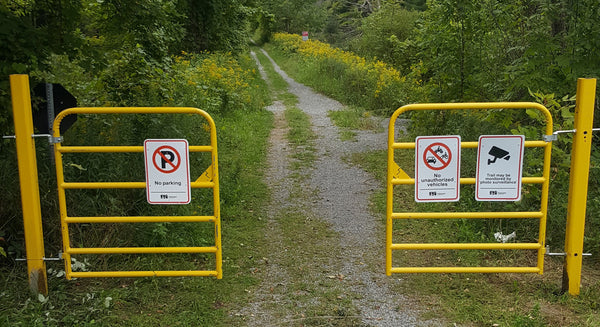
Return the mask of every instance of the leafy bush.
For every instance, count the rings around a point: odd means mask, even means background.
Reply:
[[[33,74],[38,78],[62,84],[76,96],[80,106],[179,106],[198,107],[208,112],[216,121],[242,112],[255,111],[264,107],[268,97],[253,60],[247,55],[235,56],[229,53],[182,54],[171,58],[172,64],[166,67],[148,59],[139,47],[113,59],[97,77],[80,67],[80,62],[61,55],[51,55],[50,71],[38,71]],[[92,145],[141,145],[146,138],[186,138],[192,144],[208,144],[208,126],[203,119],[193,119],[185,115],[80,115],[78,120],[65,135],[65,144]],[[108,215],[189,214],[212,207],[212,197],[197,190],[193,191],[193,204],[160,209],[146,204],[144,192],[137,190],[67,191],[69,212],[73,215]],[[136,154],[64,154],[66,180],[77,181],[144,181],[143,160]],[[4,196],[0,201],[2,248],[6,249],[10,258],[23,257],[22,226],[20,206],[14,204],[20,202],[15,160],[1,160],[0,165],[4,181],[13,181],[0,186]],[[47,142],[38,142],[37,147],[44,227],[47,238],[47,256],[55,255],[60,249],[60,237],[53,167],[50,161]],[[166,234],[174,235],[173,231],[182,238],[194,231],[182,229],[178,224],[141,224],[136,233],[140,237],[130,238],[132,227],[126,227],[117,233],[114,226],[107,225],[104,229],[82,227],[73,229],[79,236],[75,238],[100,244],[109,240],[122,244],[167,241]],[[198,177],[208,165],[209,157],[192,154],[189,158],[200,171],[191,171]],[[3,157],[16,158],[11,141],[3,141]],[[225,195],[223,201],[234,201]],[[106,166],[107,161],[112,163],[110,169]]]
[[[525,135],[527,140],[540,140],[544,131],[545,117],[537,110],[503,111],[490,110],[482,112],[420,112],[412,114],[411,127],[411,136],[460,134],[464,141],[476,141],[478,135],[503,134]],[[558,140],[552,142],[552,153],[546,242],[550,245],[553,251],[561,251],[564,245],[567,210],[567,202],[569,191],[569,177],[573,135],[568,133],[559,135]],[[599,157],[595,145],[592,151],[585,233],[585,251],[595,253],[600,250],[600,220],[595,213],[600,210],[598,198],[600,194],[598,190]],[[546,94],[539,92],[530,92],[533,100],[544,105],[552,114],[554,126],[552,130],[573,130],[575,98],[567,96],[558,99],[554,94]],[[539,206],[540,190],[539,186],[523,185],[522,200],[512,205],[515,209],[526,210]],[[539,175],[543,159],[540,149],[529,148],[525,151],[524,176]],[[483,230],[495,233],[495,222],[471,220],[462,224],[458,230]],[[534,222],[519,221],[518,224],[504,225],[504,228],[511,228],[517,230],[517,235],[526,236],[518,230],[529,230],[530,236],[538,234]],[[463,192],[458,208],[472,210],[487,205],[464,198],[472,194]],[[466,174],[474,174],[474,167],[468,165],[468,161],[463,154],[461,170]]]
[[[360,36],[351,43],[350,47],[353,51],[362,56],[372,58],[377,58],[397,68],[407,72],[410,65],[410,58],[406,55],[406,48],[405,41],[413,35],[415,27],[415,22],[418,17],[417,12],[405,10],[399,3],[385,2],[382,7],[367,17],[361,20]]]
[[[297,65],[302,66],[305,73],[310,75],[305,78],[314,87],[326,93],[334,95],[339,100],[355,105],[381,112],[391,112],[408,101],[409,97],[406,88],[405,78],[396,70],[382,61],[376,60],[368,60],[349,52],[334,48],[327,44],[313,40],[303,41],[299,35],[278,33],[273,36],[272,44],[280,51],[287,55],[294,56]]]

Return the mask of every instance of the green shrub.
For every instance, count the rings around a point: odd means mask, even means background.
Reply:
[[[139,46],[119,56],[114,52],[114,58],[97,77],[83,68],[77,60],[60,55],[51,56],[49,71],[34,72],[35,78],[62,84],[77,97],[79,106],[189,106],[205,110],[217,121],[225,117],[262,109],[269,99],[253,61],[248,55],[235,56],[228,53],[182,54],[171,59],[171,65],[165,67],[147,59]],[[208,144],[208,125],[203,118],[186,115],[126,115],[79,115],[78,120],[65,134],[64,144],[77,145],[141,145],[146,138],[185,138],[192,144]],[[67,190],[67,201],[70,215],[182,215],[212,209],[212,196],[201,190],[192,190],[193,203],[185,206],[152,206],[146,203],[144,190]],[[67,154],[63,156],[66,181],[144,181],[143,158],[138,154],[97,154]],[[175,224],[140,224],[135,226],[96,225],[93,229],[83,226],[73,227],[73,240],[85,240],[95,244],[110,242],[140,246],[144,242],[169,244],[174,241],[164,235],[185,235],[193,232]],[[20,206],[20,199],[16,169],[16,160],[1,160],[0,164],[3,180],[12,182],[3,183],[0,189],[5,195],[1,200],[0,213],[3,222],[0,227],[1,247],[5,249],[9,258],[23,257],[23,240]],[[61,246],[54,172],[47,143],[38,141],[37,147],[44,229],[47,240],[47,256],[56,255]],[[192,175],[199,176],[208,166],[211,158],[206,154],[190,154]],[[4,158],[16,158],[12,141],[1,141]],[[221,200],[233,203],[232,195],[225,191]],[[222,139],[221,133],[236,133],[220,130],[216,134]]]
[[[391,113],[400,106],[407,103],[410,97],[408,93],[406,79],[394,68],[379,60],[368,60],[349,52],[334,48],[324,43],[313,40],[303,41],[299,35],[279,33],[273,35],[271,43],[276,50],[287,56],[293,56],[296,65],[302,67],[304,74],[300,76],[301,81],[310,85],[323,92],[331,95],[343,102],[381,113]]]

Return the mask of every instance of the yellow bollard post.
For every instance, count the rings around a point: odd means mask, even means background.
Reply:
[[[580,291],[581,272],[587,196],[590,158],[592,140],[593,114],[595,101],[596,79],[578,79],[576,99],[575,118],[574,126],[576,131],[573,140],[571,160],[566,233],[565,246],[566,256],[563,269],[563,291],[567,291],[572,295],[578,295]]]
[[[44,260],[44,246],[42,226],[35,144],[32,135],[34,134],[33,126],[29,80],[27,75],[10,75],[10,80],[17,153],[22,205],[29,284],[31,289],[34,293],[47,295],[48,290],[47,285],[46,266]]]

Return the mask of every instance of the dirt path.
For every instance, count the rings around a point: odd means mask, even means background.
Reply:
[[[374,216],[369,210],[369,197],[378,185],[366,172],[344,162],[343,157],[353,152],[386,148],[386,133],[360,133],[357,141],[340,141],[338,131],[327,116],[327,112],[344,108],[340,103],[317,93],[290,78],[271,60],[276,70],[289,84],[288,92],[297,96],[299,109],[309,115],[313,130],[317,137],[315,144],[316,159],[312,167],[296,172],[290,168],[294,161],[292,155],[304,149],[296,149],[286,141],[287,125],[284,115],[285,106],[278,101],[268,108],[275,115],[275,126],[270,135],[269,166],[266,175],[273,197],[269,210],[268,229],[270,244],[261,272],[263,281],[251,304],[241,312],[249,326],[309,325],[316,326],[404,326],[433,325],[429,322],[419,321],[415,305],[403,296],[392,291],[393,285],[402,281],[397,276],[387,277],[384,272],[384,218]],[[289,224],[297,224],[293,233],[289,232]],[[324,230],[324,235],[318,233],[319,229]],[[302,246],[295,242],[306,242]]]

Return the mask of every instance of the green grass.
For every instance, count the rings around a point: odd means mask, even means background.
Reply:
[[[313,141],[316,137],[311,128],[310,118],[306,114],[296,107],[298,100],[296,96],[288,92],[288,84],[274,69],[272,64],[259,48],[254,47],[254,50],[267,75],[270,86],[276,99],[282,101],[286,108],[284,113],[289,129],[287,136],[288,141],[294,146],[295,150],[292,156],[296,160],[293,162],[294,170],[298,171],[300,168],[309,166],[315,158]]]
[[[223,257],[223,279],[219,280],[211,277],[174,278],[90,278],[67,281],[56,273],[63,269],[62,262],[48,262],[47,266],[54,272],[48,275],[49,297],[39,299],[31,296],[28,290],[26,264],[19,262],[0,266],[0,326],[199,326],[224,326],[239,325],[238,318],[228,313],[248,302],[250,296],[245,290],[256,286],[260,280],[247,273],[255,266],[261,244],[266,241],[263,236],[264,218],[264,205],[268,200],[268,190],[263,181],[263,170],[268,136],[272,123],[272,114],[262,110],[231,113],[224,117],[215,116],[218,138],[221,198]],[[212,266],[211,259],[205,259],[200,255],[139,255],[111,259],[113,269],[136,269],[162,266],[170,270],[186,267],[190,264]],[[174,224],[162,227],[168,228],[161,233],[161,224],[156,224],[148,231],[155,236],[164,235],[167,242],[172,238],[195,238],[196,242],[207,237],[189,228],[184,232]]]
[[[293,256],[283,254],[279,261],[289,278],[286,282],[286,298],[289,304],[282,309],[279,305],[271,308],[276,314],[283,315],[283,311],[296,313],[284,323],[294,326],[321,326],[325,325],[346,326],[357,326],[360,322],[357,308],[352,305],[352,299],[358,295],[347,292],[339,281],[341,277],[334,274],[341,269],[335,259],[341,250],[335,241],[339,236],[331,229],[329,225],[318,218],[318,213],[311,210],[307,203],[312,203],[317,190],[311,190],[303,183],[307,174],[306,168],[313,166],[315,158],[314,141],[316,136],[312,130],[308,115],[294,106],[286,108],[285,115],[289,130],[286,138],[293,148],[290,168],[292,172],[290,181],[291,189],[288,206],[276,215],[275,219],[280,229],[280,241],[274,244],[285,244],[286,249],[285,253],[294,253]],[[319,280],[314,276],[323,276],[323,268],[332,272],[328,278]],[[273,249],[270,254],[281,253],[281,249]],[[303,307],[300,313],[296,308],[300,303]]]
[[[269,223],[270,231],[266,236],[269,241],[261,244],[263,256],[270,262],[275,262],[281,274],[285,275],[285,282],[274,287],[270,292],[281,295],[284,300],[277,303],[265,304],[266,308],[282,325],[299,326],[358,326],[360,322],[357,308],[352,305],[352,299],[358,295],[349,293],[343,288],[339,278],[336,274],[341,268],[334,258],[341,250],[334,241],[338,236],[327,223],[323,222],[307,203],[312,203],[317,191],[311,189],[304,183],[309,173],[307,169],[313,165],[316,158],[314,144],[316,136],[312,130],[309,116],[296,107],[297,100],[295,96],[287,91],[287,82],[284,86],[275,81],[284,81],[273,69],[269,61],[259,51],[255,51],[265,69],[277,98],[283,102],[286,107],[284,114],[287,130],[286,137],[291,149],[289,167],[291,171],[286,184],[290,187],[287,202],[284,208],[274,214]],[[314,276],[323,276],[323,268],[331,271],[330,277],[318,279]]]
[[[336,321],[335,326],[356,326],[360,321],[357,308],[352,305],[352,300],[356,295],[347,292],[336,273],[342,267],[336,266],[334,254],[341,251],[334,240],[338,237],[322,220],[316,218],[309,208],[302,204],[311,198],[302,187],[302,178],[293,178],[291,182],[295,185],[296,190],[290,195],[291,205],[274,216],[280,232],[271,234],[271,245],[265,244],[265,248],[271,250],[267,254],[270,261],[277,262],[286,275],[286,282],[272,291],[276,294],[282,294],[286,301],[268,306],[274,316],[278,318],[282,324],[293,326],[317,326],[330,325],[332,321]],[[323,268],[331,272],[327,278],[315,278],[323,275]],[[272,247],[282,243],[285,247],[285,252]],[[325,257],[324,253],[330,254]]]
[[[384,130],[380,123],[380,119],[373,117],[371,112],[370,112],[358,107],[346,107],[345,109],[337,111],[330,111],[327,115],[331,118],[335,125],[339,127],[342,140],[355,140],[357,135],[356,130],[360,130],[376,132],[381,132]]]
[[[269,60],[258,47],[252,47],[252,48],[264,69],[268,79],[268,83],[274,97],[275,98],[282,101],[286,106],[292,106],[297,104],[297,100],[296,96],[288,92],[288,85],[281,75],[280,75],[275,71],[274,67]]]
[[[562,259],[545,257],[545,275],[529,274],[422,274],[394,275],[393,278],[402,278],[406,282],[396,290],[417,299],[427,313],[425,317],[437,318],[442,317],[448,322],[463,326],[567,326],[600,326],[600,307],[597,300],[600,296],[600,276],[597,262],[585,258],[581,294],[576,297],[561,293]],[[497,227],[468,224],[461,220],[414,220],[402,222],[395,222],[394,239],[401,239],[405,242],[420,242],[445,241],[456,238],[466,241],[487,239],[490,230]],[[533,255],[501,251],[479,253],[475,251],[433,252],[404,251],[394,258],[394,264],[416,266],[435,265],[490,265],[515,264],[520,261],[535,259]],[[344,159],[372,173],[380,182],[381,188],[375,192],[371,200],[373,210],[382,217],[386,209],[385,182],[387,170],[386,151],[369,151],[359,154],[354,154]],[[452,205],[438,204],[421,205],[414,202],[414,190],[409,187],[396,187],[396,206],[404,211],[429,210],[438,211],[453,210]],[[329,115],[351,140],[354,131],[361,128],[356,119],[361,113],[357,112],[344,112]],[[304,73],[287,57],[275,51],[269,51],[290,76],[299,81],[310,85],[310,73]],[[395,158],[409,175],[413,174],[414,154]],[[460,205],[462,210],[471,205],[490,206],[494,204],[479,204],[469,200]],[[461,197],[472,197],[472,192],[463,187]],[[514,206],[529,206],[526,201]]]
[[[295,107],[288,107],[285,111],[285,117],[289,127],[287,138],[295,150],[291,157],[296,159],[292,164],[294,170],[298,171],[302,168],[310,167],[315,158],[314,140],[316,137],[311,128],[309,117],[302,111]]]
[[[496,324],[500,326],[597,326],[600,322],[600,306],[597,301],[600,296],[600,276],[597,272],[597,266],[584,264],[582,293],[577,298],[561,292],[561,259],[547,257],[545,261],[545,274],[541,276],[536,274],[425,274],[393,275],[407,282],[396,291],[412,295],[429,311],[425,317],[443,317],[460,325],[489,326]],[[509,265],[531,257],[522,258],[522,253],[517,254],[498,251],[486,253],[476,253],[472,251],[443,252],[439,251],[395,251],[394,266],[454,265]],[[461,237],[468,241],[473,241],[480,232],[469,228],[459,220],[413,220],[409,221],[395,221],[394,226],[394,239],[404,242],[419,242],[446,241],[450,237]],[[346,159],[374,175],[384,188],[386,172],[386,160],[385,151],[371,151],[353,155]],[[398,196],[398,204],[408,211],[417,209],[412,191],[396,191]],[[385,194],[383,188],[372,197],[373,208],[380,216],[385,214]],[[408,167],[413,164],[411,160],[397,161],[401,166]]]

